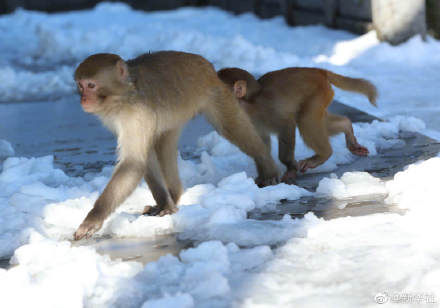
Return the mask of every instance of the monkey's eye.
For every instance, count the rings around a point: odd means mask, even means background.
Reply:
[[[92,88],[95,88],[95,84],[93,83],[88,83],[87,87],[88,85],[88,88],[94,89]]]

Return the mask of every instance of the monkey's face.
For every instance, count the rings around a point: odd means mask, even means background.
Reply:
[[[120,96],[130,90],[130,79],[127,65],[118,55],[110,54],[96,54],[88,57],[81,63],[75,71],[74,78],[76,82],[79,93],[81,97],[81,104],[84,111],[95,114],[104,112],[106,108],[110,105],[111,97]]]
[[[99,111],[101,105],[104,98],[100,93],[102,91],[100,85],[98,81],[93,79],[81,79],[77,81],[78,91],[81,97],[81,105],[84,111],[90,113],[94,113]]]

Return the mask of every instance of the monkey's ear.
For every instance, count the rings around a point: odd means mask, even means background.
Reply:
[[[117,61],[116,66],[118,76],[121,80],[125,81],[129,79],[129,74],[128,67],[124,60],[123,61],[122,59]]]
[[[234,83],[233,90],[234,93],[237,98],[242,98],[246,95],[247,89],[247,85],[246,81],[242,80],[239,80]]]

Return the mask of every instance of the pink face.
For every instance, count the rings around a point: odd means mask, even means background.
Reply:
[[[81,96],[81,103],[82,107],[85,112],[93,112],[97,110],[99,102],[98,98],[98,94],[97,92],[99,87],[96,81],[91,79],[82,79],[77,81],[78,90]]]

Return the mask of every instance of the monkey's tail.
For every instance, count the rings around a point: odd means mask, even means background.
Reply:
[[[367,80],[358,78],[352,78],[344,76],[329,71],[325,71],[327,72],[327,77],[330,83],[337,87],[347,91],[356,92],[365,95],[369,100],[372,105],[377,106],[376,101],[378,94],[377,89],[374,84]]]

